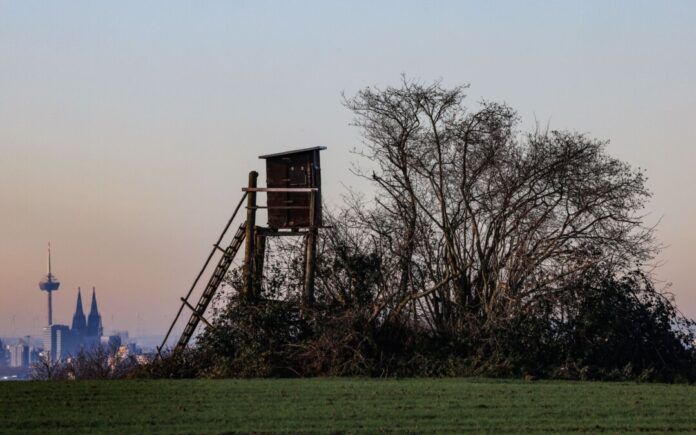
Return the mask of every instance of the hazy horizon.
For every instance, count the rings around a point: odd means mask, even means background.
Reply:
[[[46,270],[46,243],[52,242],[53,270],[62,286],[54,295],[54,323],[70,323],[79,285],[87,304],[94,285],[106,331],[126,329],[133,335],[163,334],[218,234],[238,200],[249,170],[264,172],[260,154],[323,144],[322,165],[325,201],[337,206],[346,186],[367,187],[349,171],[348,163],[357,160],[349,151],[360,144],[359,131],[350,125],[351,115],[340,102],[365,86],[399,85],[401,73],[426,82],[441,79],[446,86],[471,83],[466,104],[474,108],[481,98],[506,102],[519,111],[525,130],[539,125],[579,131],[609,141],[608,153],[646,171],[653,197],[646,211],[648,225],[660,222],[656,236],[664,246],[656,276],[671,283],[679,309],[696,318],[696,288],[692,276],[696,247],[695,148],[696,116],[696,3],[687,1],[467,2],[208,2],[121,2],[117,3],[0,1],[0,336],[38,334],[46,322],[46,294],[37,287]]]

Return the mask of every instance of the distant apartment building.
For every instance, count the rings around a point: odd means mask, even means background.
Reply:
[[[25,367],[29,366],[30,360],[30,348],[28,344],[21,340],[17,343],[9,346],[10,359],[9,364],[10,367]]]
[[[103,348],[108,349],[112,351],[115,351],[120,348],[122,343],[120,336],[116,335],[111,335],[107,336],[102,336],[100,339],[100,344]]]
[[[125,330],[114,330],[113,335],[119,336],[121,341],[121,343],[129,343],[130,341],[129,336],[129,332]]]
[[[66,325],[61,325],[55,324],[48,327],[44,328],[44,351],[52,362],[64,359],[73,352],[73,340],[70,328]]]

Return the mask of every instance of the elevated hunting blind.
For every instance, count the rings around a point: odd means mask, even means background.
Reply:
[[[320,151],[326,147],[314,147],[262,156],[258,157],[266,160],[268,223],[269,227],[275,229],[316,227],[322,225],[321,200]]]
[[[178,353],[187,346],[201,320],[210,327],[210,323],[205,317],[205,313],[235,257],[244,243],[243,285],[239,292],[250,301],[258,301],[261,296],[265,253],[267,237],[300,236],[305,239],[304,267],[302,303],[303,308],[311,306],[314,300],[314,279],[316,264],[316,245],[318,230],[322,225],[320,159],[320,151],[327,148],[322,146],[259,156],[266,161],[267,187],[257,187],[258,172],[254,171],[249,172],[248,186],[242,189],[243,194],[234,211],[185,297],[180,298],[182,303],[161,344],[158,349],[158,358],[185,307],[192,312],[173,351]],[[217,252],[222,253],[195,307],[190,299],[195,288]],[[246,219],[239,227],[226,248],[221,244],[246,199]],[[256,226],[256,213],[259,208],[266,208],[268,212],[268,228]],[[256,193],[267,194],[267,206],[258,206]]]

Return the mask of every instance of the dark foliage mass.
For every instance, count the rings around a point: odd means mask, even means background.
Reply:
[[[193,377],[312,376],[443,376],[476,375],[583,379],[696,380],[693,323],[680,314],[669,296],[656,288],[645,268],[657,251],[652,229],[644,225],[641,210],[649,197],[643,173],[606,154],[606,143],[575,133],[563,131],[518,132],[518,115],[507,105],[483,101],[476,111],[463,106],[465,87],[451,89],[404,80],[399,88],[365,89],[345,102],[365,140],[356,153],[368,167],[355,166],[355,173],[373,182],[375,197],[349,194],[343,207],[326,214],[329,229],[320,232],[315,297],[313,304],[301,304],[303,266],[300,242],[270,241],[260,297],[252,301],[239,296],[239,270],[230,273],[228,294],[220,301],[213,327],[206,329],[193,350],[157,361],[150,369],[157,376]]]
[[[44,357],[32,365],[32,379],[37,380],[84,380],[107,379],[125,379],[147,374],[143,365],[133,356],[119,355],[118,349],[99,346],[80,350],[77,354],[59,361],[53,361]]]

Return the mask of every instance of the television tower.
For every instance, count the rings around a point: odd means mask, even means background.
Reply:
[[[58,290],[60,283],[56,277],[52,274],[51,267],[51,252],[50,241],[48,244],[48,274],[44,278],[39,284],[40,290],[48,292],[48,326],[50,327],[52,324],[52,292]]]

